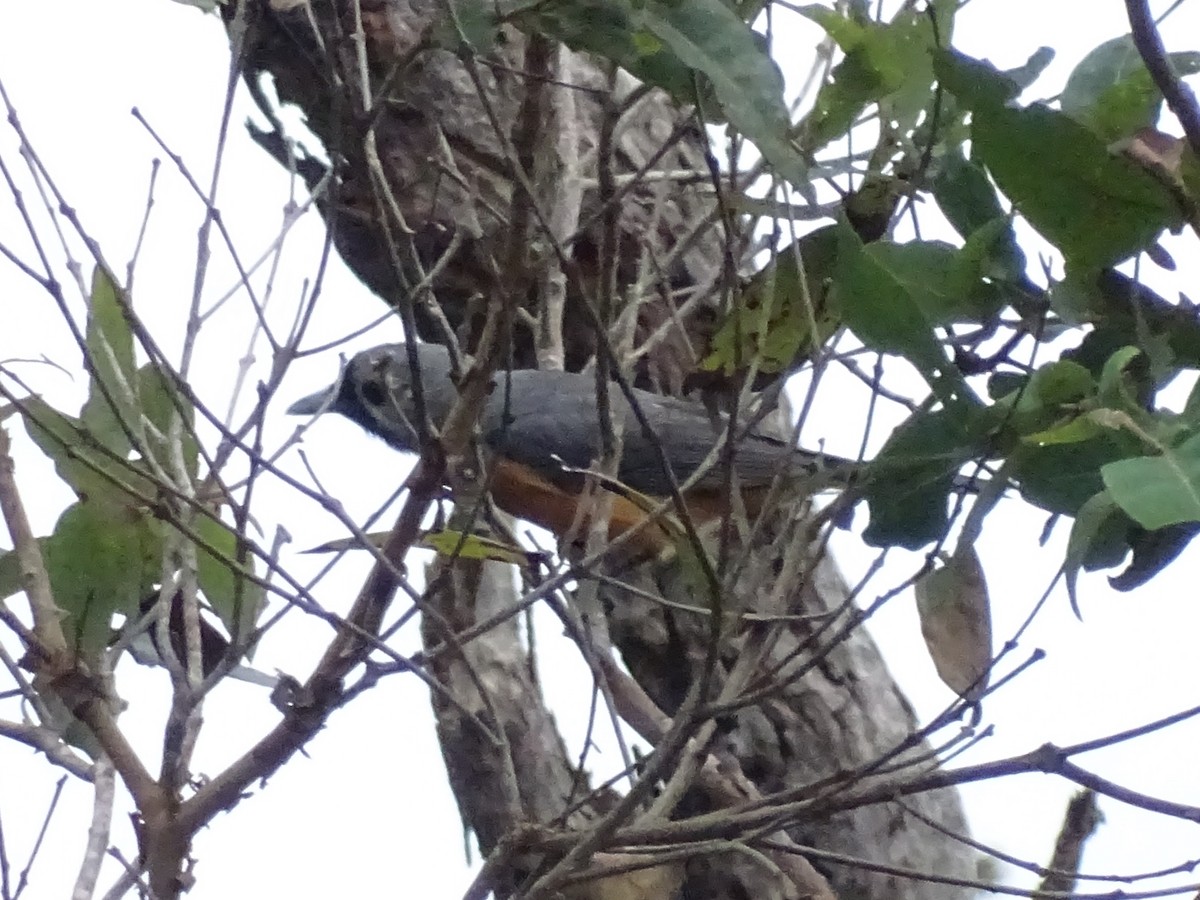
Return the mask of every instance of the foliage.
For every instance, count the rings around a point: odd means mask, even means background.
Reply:
[[[752,365],[769,375],[818,357],[841,324],[869,349],[908,360],[926,378],[932,394],[883,448],[865,491],[872,518],[866,536],[872,543],[917,548],[948,538],[958,471],[968,462],[997,471],[1029,501],[1054,515],[1084,516],[1072,536],[1067,569],[1111,567],[1132,551],[1131,568],[1113,583],[1128,589],[1150,577],[1185,545],[1184,532],[1165,542],[1160,530],[1199,521],[1194,403],[1181,414],[1160,407],[1159,391],[1199,365],[1195,317],[1116,270],[1146,252],[1160,261],[1159,236],[1194,221],[1195,198],[1183,176],[1192,166],[1191,150],[1182,150],[1172,172],[1120,148],[1156,124],[1164,101],[1128,37],[1115,38],[1090,53],[1074,71],[1057,106],[1016,100],[1050,59],[1044,50],[1010,73],[950,50],[955,4],[942,3],[925,12],[905,8],[887,23],[817,5],[801,8],[844,52],[798,127],[777,131],[778,117],[731,121],[775,163],[769,147],[785,141],[812,163],[816,152],[845,136],[864,119],[886,122],[864,178],[907,184],[907,194],[929,194],[961,237],[961,243],[866,236],[853,220],[820,227],[772,253],[769,262],[745,282],[712,341],[705,367],[728,378]],[[741,58],[763,52],[752,43],[699,57],[655,41],[653,59],[676,74],[670,79],[641,73],[687,99],[679,66],[716,85],[734,80],[724,67],[738,67],[760,97],[779,94],[767,67]],[[556,36],[592,34],[588,48],[628,65],[629,55],[615,51],[619,39],[637,47],[640,28],[624,18],[615,32],[590,32],[582,25],[594,8],[618,17],[636,8],[615,3],[553,4]],[[1036,284],[1013,227],[1023,220],[1059,250],[1066,274]],[[1178,53],[1170,60],[1183,76],[1198,70],[1197,53]],[[818,186],[811,167],[807,186],[779,167],[809,197]],[[728,114],[732,93],[717,91]],[[1097,509],[1105,509],[1103,529],[1094,524]],[[980,376],[987,376],[988,396],[980,396]],[[1002,348],[985,357],[984,345]]]
[[[164,588],[164,553],[177,564],[188,557],[182,546],[189,543],[194,549],[193,569],[202,594],[231,634],[246,637],[265,599],[261,585],[245,576],[253,570],[240,560],[238,535],[222,522],[215,508],[180,506],[181,497],[200,488],[198,446],[191,401],[154,361],[137,366],[128,300],[109,272],[97,266],[93,277],[84,344],[89,376],[88,394],[78,418],[53,408],[39,397],[27,397],[20,405],[29,433],[79,499],[61,515],[52,534],[40,541],[54,597],[62,611],[68,641],[84,659],[95,660],[114,639],[115,620],[138,621]],[[15,551],[0,554],[0,600],[23,588]],[[167,569],[174,582],[180,573]],[[235,652],[246,652],[240,642]]]

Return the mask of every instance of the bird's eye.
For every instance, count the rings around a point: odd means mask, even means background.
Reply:
[[[385,399],[385,392],[382,386],[378,382],[371,380],[367,380],[362,385],[360,390],[362,398],[369,404],[373,406],[382,406]]]

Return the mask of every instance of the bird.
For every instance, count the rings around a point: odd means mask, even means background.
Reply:
[[[494,503],[505,512],[553,532],[559,540],[581,533],[579,508],[586,491],[587,473],[602,450],[595,375],[554,370],[523,369],[497,372],[477,424],[489,466],[488,486]],[[632,397],[657,437],[662,456],[639,424],[632,405],[614,382],[608,387],[611,406],[624,427],[623,448],[614,481],[629,491],[615,490],[608,532],[610,540],[633,530],[627,541],[635,552],[658,555],[677,539],[670,528],[652,525],[634,528],[648,516],[647,497],[656,504],[671,496],[671,480],[662,468],[664,455],[696,524],[714,521],[729,513],[729,480],[722,464],[704,466],[729,423],[699,403],[635,388]],[[407,345],[395,342],[366,350],[351,357],[334,383],[293,403],[286,412],[293,415],[341,414],[398,450],[414,454],[420,448]],[[851,482],[860,464],[802,450],[755,427],[738,432],[733,455],[734,484],[748,515],[757,515],[775,478],[782,473],[817,478],[825,488]],[[424,403],[432,423],[442,424],[458,396],[448,350],[439,344],[416,343]]]

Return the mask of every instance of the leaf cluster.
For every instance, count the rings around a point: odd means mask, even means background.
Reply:
[[[1162,408],[1160,391],[1200,365],[1200,326],[1188,302],[1167,302],[1126,272],[1144,257],[1171,266],[1159,238],[1197,225],[1197,167],[1190,148],[1155,131],[1164,100],[1128,35],[1097,46],[1073,71],[1057,103],[1020,101],[1055,54],[1044,47],[1019,68],[1007,72],[953,50],[955,1],[903,5],[889,21],[873,19],[864,3],[792,7],[823,30],[839,51],[806,115],[790,116],[780,74],[759,31],[761,4],[632,0],[463,5],[446,38],[458,46],[485,47],[505,23],[607,58],[756,146],[770,175],[812,201],[843,171],[858,181],[831,220],[780,248],[730,296],[725,317],[712,336],[704,367],[727,378],[746,372],[785,373],[819,357],[843,328],[869,350],[909,361],[927,382],[930,394],[888,440],[865,485],[871,544],[916,548],[945,542],[960,502],[961,472],[992,473],[995,496],[1009,489],[1052,515],[1075,518],[1065,566],[1072,586],[1079,570],[1117,566],[1132,553],[1132,564],[1112,582],[1123,589],[1142,583],[1175,556],[1200,526],[1199,400],[1193,395],[1181,413]],[[893,239],[898,207],[909,211],[931,199],[957,234],[957,240]],[[1017,237],[1026,224],[1053,246],[1066,274],[1035,273]],[[862,165],[844,155],[845,140],[865,125],[877,142]],[[1170,63],[1181,77],[1200,71],[1200,52],[1171,54]],[[775,207],[773,230],[790,214]]]
[[[53,462],[57,473],[77,498],[60,516],[52,533],[38,540],[55,602],[62,615],[63,629],[77,657],[93,662],[115,640],[114,626],[120,621],[155,634],[152,622],[144,621],[163,591],[176,602],[180,581],[192,568],[196,585],[229,634],[247,637],[264,600],[262,587],[245,575],[253,573],[234,529],[221,521],[217,504],[188,505],[183,499],[199,490],[199,452],[192,405],[171,374],[152,361],[138,366],[127,298],[104,268],[95,269],[84,340],[88,395],[77,416],[58,410],[36,395],[16,401],[31,439]],[[0,554],[0,600],[24,588],[16,551]]]

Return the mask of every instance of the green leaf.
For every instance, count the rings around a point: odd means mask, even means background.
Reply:
[[[849,227],[842,226],[837,272],[831,302],[836,313],[866,346],[879,351],[904,356],[920,371],[942,402],[949,405],[973,396],[961,373],[947,357],[932,329],[940,317],[930,313],[938,304],[936,293],[916,278],[904,253],[889,249],[897,245],[864,245]],[[925,246],[912,251],[913,257],[933,258],[940,252]]]
[[[934,196],[941,210],[955,230],[965,239],[981,233],[984,228],[1002,228],[992,223],[1005,223],[991,247],[992,256],[999,264],[1000,275],[1015,280],[1024,275],[1026,263],[1023,251],[1018,247],[1010,220],[1001,205],[995,190],[982,167],[955,152],[942,161],[933,184]]]
[[[717,329],[710,343],[711,351],[701,364],[702,369],[732,375],[740,367],[747,367],[752,359],[759,358],[759,372],[772,374],[788,370],[827,340],[841,323],[826,302],[827,284],[835,269],[839,237],[837,226],[826,226],[801,237],[794,246],[782,249],[763,270],[755,274],[743,289],[735,307]],[[814,340],[812,326],[815,322],[817,332]]]
[[[182,453],[187,473],[194,477],[198,469],[199,447],[194,435],[194,408],[189,399],[178,391],[173,380],[165,375],[154,363],[148,363],[137,371],[136,378],[141,414],[148,424],[146,451],[151,454],[166,468],[171,452],[166,439],[170,436],[172,422],[175,416],[182,416]]]
[[[784,84],[782,74],[752,29],[721,0],[689,0],[685,2],[660,2],[646,0],[632,5],[634,22],[659,39],[684,64],[707,77],[729,122],[751,140],[776,171],[797,186],[808,184],[807,165],[790,137],[791,123],[783,93]]]
[[[1090,129],[1110,143],[1130,136],[1141,128],[1156,125],[1164,99],[1153,81],[1129,35],[1124,35],[1105,42],[1092,50],[1072,72],[1059,99],[1063,112]],[[1200,53],[1189,52],[1168,54],[1177,75],[1186,76],[1200,71]]]
[[[1113,353],[1106,362],[1099,380],[1098,391],[1098,403],[1103,407],[1120,410],[1134,415],[1140,419],[1146,415],[1143,406],[1139,401],[1134,369],[1142,354],[1137,347],[1125,346]]]
[[[1200,434],[1173,448],[1169,448],[1157,456],[1144,456],[1116,461],[1104,466],[1101,471],[1105,486],[1117,504],[1145,529],[1154,530],[1178,523],[1200,521]]]
[[[444,15],[434,23],[430,38],[435,45],[454,52],[464,45],[477,54],[485,54],[491,51],[496,41],[499,25],[495,4],[486,0],[455,0],[443,6]]]
[[[133,375],[135,369],[133,337],[118,296],[118,289],[104,269],[98,266],[93,275],[86,330],[86,349],[91,375],[88,395],[80,416],[82,424],[100,443],[122,457],[128,453],[131,445],[125,429],[134,430],[136,421]]]
[[[964,238],[982,224],[1006,215],[996,192],[982,167],[967,158],[957,149],[941,160],[936,169],[933,180],[933,191],[936,202],[951,225]]]
[[[1100,138],[1065,115],[1038,104],[1023,109],[985,104],[974,107],[972,133],[976,155],[985,163],[998,184],[1032,226],[1060,249],[1070,266],[1090,269],[1118,263],[1148,246],[1164,228],[1179,227],[1181,216],[1168,190],[1143,168],[1122,156],[1113,156]]]
[[[1037,403],[1038,407],[1056,409],[1065,404],[1076,404],[1096,391],[1096,384],[1089,370],[1077,363],[1067,360],[1059,360],[1042,366],[1032,374],[1024,399]]]
[[[150,481],[126,464],[99,449],[96,440],[80,421],[55,410],[38,397],[29,397],[24,402],[25,424],[27,432],[36,445],[54,462],[57,473],[81,498],[94,500],[116,508],[137,505],[137,501],[117,483],[128,486],[145,497],[154,497],[154,489]]]
[[[622,0],[575,0],[570,3],[542,3],[534,4],[514,14],[510,20],[513,25],[528,32],[546,33],[576,50],[596,53],[618,64],[642,80],[661,87],[677,99],[686,102],[694,102],[696,83],[693,70],[664,48],[659,41],[634,24],[631,4]]]
[[[1048,442],[1036,445],[1022,444],[1011,454],[1012,473],[1023,497],[1029,502],[1050,512],[1074,516],[1085,502],[1105,488],[1099,472],[1101,467],[1136,452],[1136,442],[1121,433],[1105,430],[1091,439],[1072,442]]]
[[[865,252],[902,284],[930,326],[939,326],[961,321],[979,321],[998,311],[990,301],[994,298],[978,290],[981,285],[984,260],[991,246],[1007,227],[1007,220],[997,219],[976,231],[963,249],[938,241],[912,241],[901,244],[881,240],[865,246]]]
[[[0,553],[0,600],[5,599],[23,589],[23,582],[18,558],[14,549]]]
[[[844,52],[845,56],[819,91],[812,111],[803,123],[801,143],[810,154],[845,133],[872,101],[886,107],[886,116],[900,132],[910,131],[931,101],[933,70],[930,54],[935,45],[933,26],[926,11],[901,10],[891,22],[882,23],[840,15],[825,7],[810,5],[797,10],[824,28]],[[948,39],[953,19],[953,6],[937,4],[942,38]]]
[[[915,413],[894,432],[869,468],[865,478],[863,493],[870,511],[870,520],[863,539],[872,546],[894,546],[917,549],[944,537],[949,526],[948,499],[954,488],[955,477],[964,464],[982,454],[988,430],[989,416],[944,410],[931,413]]]
[[[790,138],[791,124],[783,93],[783,77],[753,30],[722,0],[690,0],[686,3],[645,0],[583,0],[571,3],[535,4],[511,18],[513,23],[528,30],[545,32],[575,49],[602,54],[643,80],[661,87],[686,104],[714,98],[718,108],[705,110],[711,118],[723,116],[752,142],[781,175],[802,188],[808,181],[806,162]],[[705,76],[697,84],[696,73]]]
[[[1056,432],[1067,423],[1079,420],[1083,402],[1095,395],[1096,385],[1091,373],[1083,366],[1068,360],[1059,360],[1042,366],[1031,375],[1025,385],[1006,400],[1015,400],[1009,424],[1010,428],[1033,444],[1082,439],[1077,437],[1068,438]],[[1097,433],[1098,427],[1093,424],[1091,436]]]
[[[215,554],[202,546],[197,546],[197,580],[201,590],[236,642],[245,639],[265,604],[265,589],[244,575],[253,572],[252,559],[247,552],[245,563],[238,563],[239,537],[225,524],[203,515],[195,520],[195,533]]]
[[[1127,553],[1128,548],[1125,539],[1129,523],[1109,494],[1103,490],[1092,496],[1079,508],[1072,525],[1064,561],[1064,577],[1072,608],[1080,616],[1076,588],[1079,571],[1105,568],[1118,564]]]
[[[941,85],[957,97],[962,105],[975,110],[987,107],[1000,107],[1020,94],[1023,86],[1011,76],[1001,72],[989,63],[969,57],[956,51],[938,49],[933,53],[933,69]]]
[[[58,520],[53,533],[45,542],[45,563],[56,602],[65,615],[63,627],[69,641],[85,656],[96,656],[108,642],[113,614],[133,615],[146,586],[160,574],[156,567],[145,565],[153,539],[146,522],[134,514],[115,515],[111,509],[94,502],[83,501],[70,506]]]

